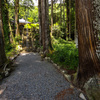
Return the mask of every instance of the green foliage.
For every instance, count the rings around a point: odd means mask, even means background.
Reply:
[[[34,3],[33,0],[22,0],[21,5],[22,3],[22,6],[27,8],[30,9],[34,7]]]
[[[55,25],[54,23],[53,30],[53,34],[52,32],[53,35],[56,39],[60,37],[63,37],[64,33],[61,31],[61,27],[56,23]]]
[[[19,44],[20,40],[21,42],[22,40],[21,36],[16,36],[15,39],[16,44]]]
[[[53,22],[55,23],[59,23],[60,22],[60,8],[59,4],[53,4]],[[49,8],[49,20],[51,23],[51,5]],[[61,24],[59,24],[59,25],[60,25]]]
[[[21,48],[20,47],[20,46],[16,44],[12,44],[8,47],[12,47],[10,49],[6,48],[6,50],[5,50],[7,58],[12,57],[17,54],[19,53],[17,52],[23,49]]]
[[[36,30],[39,30],[39,24],[38,23],[32,24],[34,23],[30,24],[25,24],[24,27],[25,28]]]
[[[24,28],[26,28],[30,29],[32,37],[32,38],[34,42],[33,45],[34,43],[33,47],[37,48],[39,45],[39,24],[37,23],[33,24],[32,22],[32,24],[28,24],[24,25]],[[33,20],[31,18],[28,20]]]
[[[28,21],[32,23],[33,22],[33,18],[29,17],[28,20]]]
[[[25,17],[26,13],[25,9],[26,10],[24,7],[20,6],[19,9],[19,19],[23,19],[22,18],[26,19],[26,15]]]
[[[12,45],[11,44],[7,44],[7,46],[5,46],[5,51],[7,52],[11,50],[12,49]]]
[[[10,43],[10,38],[12,38],[9,33],[10,33],[9,29],[8,18],[9,16],[9,21],[12,22],[14,22],[15,14],[15,4],[14,2],[16,1],[8,0],[8,4],[6,1],[7,0],[2,0],[2,6],[3,4],[2,8],[3,6],[2,10],[3,16],[2,15],[4,30],[5,46],[6,55],[9,56],[11,56],[9,55],[13,53],[11,52],[17,51],[19,48],[19,44],[21,44],[22,40],[22,38],[20,36],[14,37],[15,42],[14,43]],[[25,20],[29,20],[28,21],[33,23],[34,21],[35,23],[38,22],[38,7],[34,7],[34,5],[33,0],[26,0],[28,1],[24,0],[20,0],[19,3],[19,19],[24,18]],[[39,36],[39,31],[38,33],[39,29],[39,25],[37,24],[29,24],[25,25],[25,28],[29,28],[31,31],[33,35],[34,41],[34,42],[37,46],[39,43],[39,39],[37,39]],[[12,34],[14,34],[13,32]]]
[[[9,30],[8,17],[8,5],[6,1],[2,0],[2,16],[3,26],[4,34],[5,42],[9,42],[9,35],[10,31]],[[9,44],[7,43],[4,45],[7,46],[6,44]]]
[[[52,54],[50,54],[51,59],[56,63],[62,66],[63,68],[76,70],[76,69],[78,65],[78,49],[76,49],[75,44],[72,42],[66,41],[60,38],[59,39],[55,39],[54,37],[52,38],[54,51]]]
[[[37,23],[35,24],[31,24],[31,27],[39,30],[39,24]]]
[[[24,27],[25,28],[31,29],[32,28],[30,24],[25,24]]]
[[[39,24],[38,23],[36,24],[31,24],[32,30],[32,34],[34,38],[34,45],[36,48],[39,47]]]
[[[66,36],[68,36],[68,26],[69,22],[67,21],[69,17],[70,16],[66,14],[68,14],[66,8],[67,8],[67,4],[65,3],[64,5],[62,2],[61,6],[59,3],[55,3],[54,5],[53,3],[53,21],[54,25],[56,23],[58,23],[59,29],[58,27],[55,27],[54,28],[55,32],[56,31],[54,34],[59,33],[55,30],[57,30],[57,28],[58,28],[58,31],[60,31],[59,34],[63,34],[64,35],[59,37],[63,37],[61,38],[66,39]],[[71,25],[71,37],[74,41],[75,24],[75,1],[73,0],[71,2],[71,9],[70,7],[71,15],[71,23],[70,21]],[[49,23],[51,23],[51,5],[49,8]],[[67,3],[69,3],[68,0]]]
[[[38,14],[38,7],[33,8],[35,9],[29,10],[29,17],[34,19],[33,20],[32,22],[37,23],[39,21]]]

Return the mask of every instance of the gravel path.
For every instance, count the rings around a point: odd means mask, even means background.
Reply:
[[[83,100],[78,97],[80,92],[76,89],[74,88],[70,88],[70,83],[66,81],[66,80],[61,73],[60,74],[56,68],[50,63],[46,61],[41,61],[39,54],[35,53],[23,53],[16,59],[15,64],[17,66],[15,70],[9,77],[4,80],[0,86],[0,100]]]

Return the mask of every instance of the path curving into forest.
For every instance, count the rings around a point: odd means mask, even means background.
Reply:
[[[22,53],[15,61],[15,65],[17,66],[13,73],[7,78],[3,80],[2,84],[0,86],[0,100],[82,100],[79,96],[80,91],[74,88],[70,88],[70,83],[67,81],[66,80],[61,73],[60,74],[56,68],[50,63],[46,61],[41,61],[39,54],[35,53]]]

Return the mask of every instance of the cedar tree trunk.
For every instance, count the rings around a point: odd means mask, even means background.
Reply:
[[[16,36],[19,36],[20,35],[19,30],[19,0],[15,0],[15,28],[16,28],[15,32]]]
[[[79,44],[79,68],[77,78],[77,83],[78,87],[82,87],[87,80],[91,77],[100,72],[100,62],[96,54],[96,45],[94,32],[95,30],[93,24],[93,19],[94,15],[92,11],[93,11],[93,6],[92,4],[93,0],[76,0],[76,14],[77,24]]]
[[[1,14],[2,10],[1,5],[1,0],[0,1],[0,66],[1,66],[5,63],[7,59],[5,54],[4,45],[3,33],[3,29],[2,16],[2,12]]]

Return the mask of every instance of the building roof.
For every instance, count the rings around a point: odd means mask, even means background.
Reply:
[[[22,23],[24,24],[31,23],[27,21],[22,18],[23,19],[19,19],[19,23]]]

